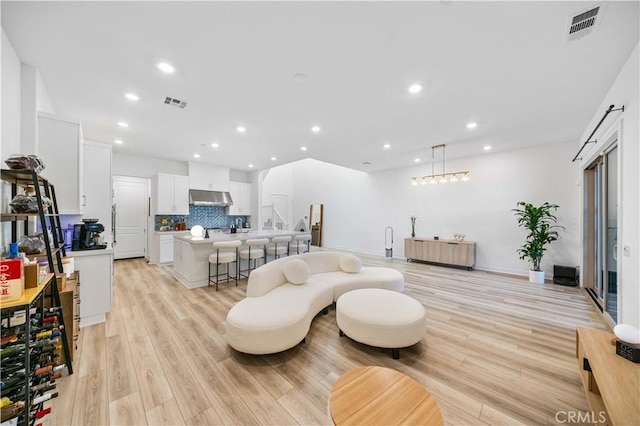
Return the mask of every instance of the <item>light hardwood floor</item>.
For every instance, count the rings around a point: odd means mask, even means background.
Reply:
[[[59,397],[52,401],[53,412],[44,419],[47,425],[166,424],[171,425],[258,424],[327,424],[328,395],[335,380],[347,370],[363,365],[377,365],[397,369],[425,385],[436,398],[447,425],[554,424],[557,411],[589,411],[577,369],[575,357],[575,326],[606,328],[579,289],[547,284],[541,287],[521,279],[478,271],[468,271],[361,255],[364,264],[389,266],[404,273],[406,281],[405,293],[425,304],[429,329],[425,338],[413,347],[400,350],[400,360],[392,360],[390,351],[362,345],[338,334],[334,308],[315,317],[305,343],[277,355],[251,356],[233,351],[225,344],[225,317],[231,306],[245,296],[246,282],[222,284],[218,292],[212,287],[187,290],[172,278],[170,267],[149,266],[141,259],[115,262],[113,307],[105,323],[82,329],[74,374],[59,381]]]

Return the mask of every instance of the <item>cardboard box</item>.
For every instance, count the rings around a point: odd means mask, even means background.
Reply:
[[[39,264],[35,263],[25,264],[24,268],[25,288],[33,288],[37,287],[40,283],[40,269]]]
[[[22,259],[15,258],[13,259],[6,259],[0,260],[0,300],[4,302],[19,299],[21,298],[24,291],[24,278],[23,263]]]
[[[65,273],[57,273],[56,276],[56,280],[57,284],[58,292],[59,293],[63,291],[66,285],[66,281],[67,279]]]

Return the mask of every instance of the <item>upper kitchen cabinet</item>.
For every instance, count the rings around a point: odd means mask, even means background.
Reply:
[[[45,165],[42,175],[50,181],[55,183],[55,189],[59,214],[83,214],[83,143],[82,131],[80,123],[67,120],[51,114],[38,112],[38,135],[37,154],[43,161]]]
[[[216,191],[229,191],[229,169],[227,168],[197,163],[189,162],[189,189]]]
[[[105,228],[105,243],[111,243],[112,227],[111,218],[112,210],[112,146],[108,144],[88,141],[84,141],[83,146],[83,185],[84,193],[82,197],[83,205],[83,216],[86,218],[96,218]]]
[[[229,182],[229,192],[233,201],[233,205],[227,207],[227,215],[242,215],[246,216],[251,215],[251,195],[252,185],[248,183],[236,182]]]
[[[154,201],[152,207],[153,214],[180,215],[189,215],[189,178],[185,176],[164,174],[158,174],[152,178],[152,192]]]

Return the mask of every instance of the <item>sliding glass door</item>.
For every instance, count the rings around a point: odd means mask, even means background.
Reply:
[[[617,323],[618,250],[618,148],[615,139],[609,146],[585,171],[584,182],[584,220],[585,228],[584,251],[584,261],[585,269],[584,274],[585,286],[601,309],[608,314],[614,324]]]

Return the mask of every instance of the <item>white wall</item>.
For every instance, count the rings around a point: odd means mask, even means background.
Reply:
[[[603,123],[598,132],[593,138],[603,143],[613,131],[620,130],[621,135],[619,143],[620,175],[619,174],[620,193],[618,243],[621,252],[623,247],[629,247],[630,256],[619,255],[621,266],[618,276],[618,323],[625,323],[640,327],[640,218],[639,195],[640,179],[639,167],[640,151],[638,147],[640,139],[640,121],[639,95],[640,58],[638,44],[623,68],[599,107],[595,111],[593,117],[584,132],[579,145],[575,146],[576,152],[593,130],[609,106],[613,104],[617,107],[624,105],[626,111],[612,113]],[[587,166],[603,148],[602,143],[587,145],[582,155],[582,167]]]
[[[284,216],[291,230],[300,217],[294,214],[293,206],[294,194],[294,163],[292,163],[258,172],[259,187],[258,196],[257,221],[252,225],[258,229],[262,229],[262,226],[267,218],[266,211],[263,207],[273,205],[272,196],[273,194],[283,195],[288,197],[288,205],[287,212],[279,212]]]
[[[0,58],[1,65],[0,112],[0,157],[2,161],[12,154],[21,152],[20,145],[21,138],[20,121],[20,90],[21,68],[19,59],[3,29],[1,33]],[[5,222],[0,225],[0,255],[4,256],[11,238],[10,223]],[[10,185],[2,184],[1,202],[3,207],[3,213],[8,211],[8,205],[11,199]]]
[[[307,224],[311,204],[324,204],[323,217],[323,246],[331,248],[380,253],[374,249],[375,234],[372,221],[377,214],[377,206],[372,202],[375,189],[372,185],[372,176],[366,173],[310,159],[307,159],[290,164],[293,168],[293,175],[291,181],[293,185],[293,211],[294,225],[301,218],[307,217]]]
[[[39,111],[55,114],[55,110],[52,103],[38,69],[27,64],[21,63],[21,79],[20,83],[21,99],[20,109],[21,121],[21,152],[29,154],[38,152],[37,145],[37,117]]]
[[[159,173],[163,173],[188,176],[188,163],[185,162],[146,157],[131,155],[113,152],[113,175],[149,178]]]
[[[410,177],[426,174],[428,166],[419,166],[369,174],[313,160],[304,160],[293,164],[293,209],[295,217],[308,215],[310,204],[324,204],[323,243],[325,247],[358,251],[384,255],[385,227],[394,227],[394,257],[404,257],[404,239],[410,236],[410,216],[417,215],[416,234],[420,237],[438,236],[445,239],[452,239],[455,232],[465,234],[467,239],[477,242],[476,268],[525,275],[531,265],[518,259],[516,251],[523,242],[525,232],[518,228],[516,220],[511,211],[519,201],[541,204],[546,201],[560,205],[558,215],[559,223],[567,229],[561,233],[562,239],[552,244],[543,260],[542,267],[550,277],[554,264],[579,266],[579,196],[576,184],[577,165],[570,163],[576,147],[573,142],[548,145],[521,150],[482,155],[448,162],[447,170],[470,170],[470,182],[463,182],[422,186],[411,186]]]
[[[4,31],[2,29],[1,40],[1,120],[2,125],[1,132],[1,154],[2,160],[6,159],[9,155],[20,152],[20,108],[21,102],[20,98],[21,72],[20,61]]]
[[[35,80],[36,92],[36,107],[37,111],[47,112],[48,113],[55,114],[56,112],[51,99],[48,94],[47,90],[39,70],[36,70]]]

